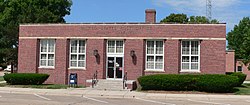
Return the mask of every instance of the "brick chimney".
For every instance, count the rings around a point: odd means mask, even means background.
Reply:
[[[145,12],[146,16],[145,19],[146,17],[145,22],[148,23],[156,23],[156,10],[154,9],[146,9]]]

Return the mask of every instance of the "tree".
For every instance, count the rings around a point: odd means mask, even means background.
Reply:
[[[3,63],[13,62],[17,63],[17,58],[18,38],[18,34],[19,24],[24,23],[63,23],[65,22],[64,17],[65,16],[70,14],[70,8],[72,4],[72,0],[0,0],[0,64]]]
[[[203,24],[215,24],[219,23],[219,21],[215,19],[211,20],[211,21],[207,18],[204,16],[190,16],[188,19],[187,15],[182,13],[183,14],[175,14],[173,13],[171,14],[165,18],[160,21],[162,23],[166,23],[168,22],[172,23],[170,22],[179,23],[187,23],[196,24],[194,23]]]
[[[187,15],[185,14],[175,14],[173,13],[171,14],[159,22],[163,23],[168,22],[181,23],[187,23],[188,21]]]
[[[228,49],[236,50],[235,51],[235,55],[236,59],[243,59],[243,63],[246,64],[250,62],[250,18],[248,17],[244,17],[239,23],[238,25],[235,25],[234,29],[230,32],[227,34],[228,46],[227,45]]]

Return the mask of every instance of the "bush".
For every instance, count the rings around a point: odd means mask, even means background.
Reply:
[[[39,85],[43,83],[48,79],[49,75],[48,74],[44,74],[28,73],[12,73],[10,74],[6,74],[3,76],[5,81],[10,84],[13,85]]]
[[[241,86],[245,80],[247,75],[240,72],[228,72],[230,73],[225,73],[232,76],[237,76],[239,80],[237,84],[237,86]]]
[[[156,74],[158,75],[153,75],[143,76],[139,77],[138,80],[142,88],[142,90],[160,90],[179,91],[196,91],[215,92],[231,92],[238,82],[238,78],[234,76],[224,75],[214,74],[194,75],[187,74],[183,75],[175,74]]]

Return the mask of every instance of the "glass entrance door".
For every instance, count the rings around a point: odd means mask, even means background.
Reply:
[[[108,57],[107,66],[107,79],[122,79],[123,75],[123,57],[117,57],[113,56],[115,57]]]

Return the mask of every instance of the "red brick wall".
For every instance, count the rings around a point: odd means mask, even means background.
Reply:
[[[37,40],[27,39],[19,39],[19,43],[18,56],[18,72],[21,73],[36,73],[37,67],[37,62],[38,64],[37,59],[37,51],[39,51],[39,47],[37,47]]]
[[[127,70],[127,73],[128,79],[132,80],[136,80],[138,77],[143,75],[145,59],[143,58],[145,57],[144,52],[145,52],[144,45],[144,40],[125,40],[125,44],[124,44],[125,49],[124,54],[124,67],[125,73]],[[136,55],[133,59],[130,55],[130,51],[133,50],[134,50]]]
[[[233,51],[227,51],[226,54],[226,72],[235,72],[235,52]]]
[[[225,46],[226,41],[218,40],[217,41],[213,40],[202,40],[200,44],[200,67],[201,73],[212,74],[225,74],[226,56],[226,51],[225,53],[226,44]]]
[[[247,76],[246,80],[250,80],[250,70],[248,70],[248,68],[249,64],[247,64],[245,65],[241,60],[237,60],[236,63],[236,70],[237,72],[237,67],[240,66],[242,66],[242,73],[246,74]]]
[[[67,24],[61,25],[26,25],[20,26],[20,37],[94,37],[92,38],[99,37],[164,37],[185,38],[225,38],[226,36],[226,28],[224,24],[213,25],[185,24],[155,24],[149,25],[151,24],[139,25],[132,25],[128,24],[122,25],[106,25],[104,24],[100,25],[96,24],[92,25],[84,24]]]

